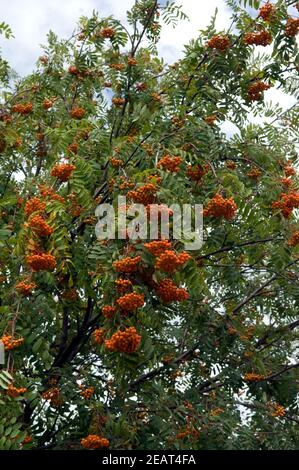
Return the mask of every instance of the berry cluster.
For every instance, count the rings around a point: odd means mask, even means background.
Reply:
[[[87,437],[81,440],[81,444],[84,448],[89,449],[96,449],[108,447],[110,443],[109,440],[103,437],[96,435],[88,435]]]
[[[81,396],[85,399],[90,399],[93,395],[95,391],[95,388],[94,387],[90,387],[88,388],[82,389],[80,393]]]
[[[80,73],[79,69],[75,66],[69,66],[68,71],[70,74],[75,75],[76,75],[76,76],[80,74]]]
[[[59,388],[55,387],[52,387],[42,393],[42,398],[50,402],[52,406],[56,407],[60,406],[63,402]]]
[[[153,101],[157,102],[161,102],[162,98],[160,94],[155,92],[152,92],[154,93],[150,93],[152,94],[150,95]]]
[[[48,225],[44,218],[40,215],[36,215],[31,217],[28,223],[28,226],[32,229],[34,233],[41,237],[46,237],[52,234],[53,232],[53,228]]]
[[[4,335],[0,340],[4,345],[4,349],[8,351],[10,351],[22,345],[24,341],[24,338],[14,339],[12,335]]]
[[[103,305],[102,310],[103,316],[106,318],[111,318],[115,315],[116,311],[116,308],[112,306],[108,305],[104,306]]]
[[[116,97],[112,99],[112,103],[117,107],[123,106],[126,102],[126,99],[124,98]]]
[[[109,65],[110,69],[113,69],[117,71],[121,71],[125,68],[125,64],[123,63],[113,63]]]
[[[104,343],[104,339],[106,334],[106,331],[102,328],[98,328],[94,330],[93,335],[93,339],[96,344],[100,345]]]
[[[262,174],[262,172],[257,168],[252,168],[247,174],[248,177],[254,179],[258,179]]]
[[[235,170],[237,166],[235,162],[231,160],[227,160],[225,163],[226,167],[231,170]]]
[[[133,258],[124,258],[113,263],[113,266],[116,271],[122,273],[132,273],[137,271],[138,270],[138,266],[141,260],[141,256],[137,256]]]
[[[296,175],[296,169],[294,168],[289,164],[287,164],[284,168],[285,175],[287,176],[287,177]]]
[[[123,176],[121,179],[122,182],[118,185],[118,187],[121,191],[122,190],[132,189],[134,187],[134,183],[132,181],[126,180]]]
[[[227,36],[221,35],[215,35],[208,41],[207,46],[210,48],[215,49],[221,51],[223,51],[229,48],[231,43],[230,44],[230,40]]]
[[[173,117],[172,117],[171,121],[175,128],[181,128],[184,126],[185,120],[183,119],[178,118],[180,117],[175,116]]]
[[[269,22],[274,19],[276,9],[274,5],[268,2],[260,8],[259,13],[259,17],[261,17],[264,21]]]
[[[33,441],[32,437],[28,435],[28,436],[25,437],[22,442],[22,445],[25,445],[31,443]]]
[[[9,397],[13,398],[20,397],[18,396],[22,395],[27,392],[27,389],[23,387],[19,388],[14,387],[13,385],[9,385],[9,386],[6,392]]]
[[[206,116],[204,119],[204,120],[206,124],[211,126],[215,125],[215,121],[216,122],[218,118],[217,115],[209,115],[211,116]]]
[[[178,288],[171,279],[164,279],[158,283],[156,288],[155,289],[157,294],[161,299],[163,302],[168,303],[177,301],[181,302],[188,299],[189,295],[185,288]]]
[[[182,164],[182,158],[180,157],[174,157],[170,155],[164,155],[159,161],[157,165],[158,168],[161,168],[166,171],[166,170],[170,172],[175,173],[179,172],[180,168],[179,169],[181,162]]]
[[[211,216],[216,218],[223,217],[227,220],[231,220],[235,215],[237,208],[237,206],[234,201],[232,197],[230,198],[224,198],[219,194],[217,194],[208,202],[207,207],[203,212],[203,216]]]
[[[244,376],[244,381],[249,382],[256,382],[263,381],[265,377],[266,376],[254,373],[246,373]]]
[[[270,415],[273,417],[281,418],[285,416],[286,412],[285,408],[281,405],[277,403],[270,403],[269,405]]]
[[[39,189],[41,196],[45,199],[54,200],[63,203],[65,202],[65,199],[63,197],[56,193],[55,192],[53,188],[45,185],[39,185]]]
[[[122,331],[118,331],[112,335],[110,339],[105,341],[105,345],[108,350],[116,352],[133,353],[139,348],[141,340],[141,336],[136,331],[135,327],[130,327]]]
[[[37,253],[39,254],[28,255],[26,258],[26,263],[31,267],[33,271],[52,271],[55,269],[56,265],[56,260],[54,256],[49,253]]]
[[[171,242],[167,240],[156,240],[158,241],[154,241],[147,243],[145,243],[144,246],[152,255],[156,257],[159,256],[167,250],[171,250],[172,246]]]
[[[85,109],[84,109],[80,107],[74,107],[76,108],[72,108],[72,110],[70,112],[70,116],[75,119],[77,119],[79,120],[83,118],[86,113]]]
[[[24,212],[25,212],[25,216],[28,217],[35,212],[40,212],[45,210],[46,204],[46,203],[42,201],[38,198],[37,197],[33,197],[26,202]]]
[[[15,285],[16,292],[17,291],[24,296],[27,296],[37,287],[35,283],[34,282],[28,283],[22,281]]]
[[[48,109],[49,109],[53,106],[54,102],[54,100],[46,99],[45,98],[42,104],[42,107],[47,110]]]
[[[117,168],[122,167],[123,165],[123,161],[120,159],[118,159],[113,157],[110,159],[110,163],[112,167]]]
[[[252,45],[256,45],[265,46],[263,47],[270,45],[272,41],[272,36],[269,32],[265,30],[249,33],[244,34],[244,40],[245,44]]]
[[[294,247],[298,245],[299,243],[299,231],[295,231],[295,233],[294,231],[289,239],[288,238],[287,244],[292,247]]]
[[[133,57],[128,57],[128,60],[127,61],[129,66],[133,66],[137,65],[137,60]]]
[[[290,188],[288,187],[292,186],[293,182],[292,182],[291,178],[290,178],[283,177],[279,179],[280,183],[284,185],[284,186]]]
[[[249,86],[248,91],[248,99],[251,101],[260,101],[263,97],[263,92],[271,88],[271,85],[265,83],[261,81],[256,81]]]
[[[167,250],[159,256],[158,257],[155,264],[155,267],[157,270],[169,273],[172,273],[182,266],[188,261],[192,258],[191,257],[188,253],[184,252],[180,253],[177,255],[174,251],[170,250]]]
[[[299,30],[299,18],[289,18],[286,25],[285,32],[286,36],[290,37],[294,37],[298,34]]]
[[[18,104],[14,105],[12,108],[12,112],[18,113],[24,115],[30,114],[32,111],[33,107],[32,103],[28,102],[30,103]]]
[[[198,164],[194,166],[190,165],[188,165],[186,174],[192,181],[199,182],[208,171],[209,167],[208,165],[204,166],[204,167]]]
[[[125,312],[131,312],[137,309],[142,307],[144,304],[144,295],[142,294],[138,294],[134,292],[132,292],[124,295],[116,300],[116,302],[121,309]]]
[[[139,91],[145,91],[148,87],[148,85],[146,83],[142,82],[136,84],[136,89]]]
[[[104,38],[113,38],[115,35],[115,30],[113,28],[109,27],[102,28],[99,34]]]
[[[68,154],[70,153],[77,154],[78,152],[79,147],[77,143],[74,142],[68,145],[66,150]]]
[[[272,203],[272,208],[275,209],[280,209],[282,213],[285,218],[289,218],[291,216],[293,209],[298,208],[299,208],[299,193],[293,191],[287,194],[285,193],[284,192],[281,196],[281,200]]]
[[[64,299],[71,302],[75,302],[78,298],[78,293],[76,289],[74,288],[73,288],[65,291],[62,295],[63,299]]]
[[[115,280],[115,283],[118,293],[125,293],[129,291],[132,287],[132,283],[130,280],[124,279],[119,279]]]
[[[68,181],[72,174],[72,173],[76,168],[74,165],[66,163],[63,163],[59,164],[55,164],[51,171],[51,176],[57,177],[60,181],[64,182]]]
[[[157,189],[155,185],[151,183],[146,183],[144,186],[140,187],[133,191],[129,191],[127,195],[127,196],[133,200],[133,202],[146,205],[153,204],[155,200]]]

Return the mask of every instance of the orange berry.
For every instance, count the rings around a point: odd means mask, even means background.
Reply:
[[[167,250],[161,254],[157,259],[155,264],[155,268],[160,271],[171,273],[175,271],[180,267],[186,263],[190,258],[191,260],[191,256],[185,252],[183,252],[178,255],[173,251],[171,250]]]
[[[246,373],[244,376],[244,381],[249,382],[256,382],[263,381],[265,377],[266,376],[254,373]]]
[[[295,191],[293,191],[287,194],[285,193],[284,192],[281,196],[279,201],[272,202],[272,209],[280,209],[282,213],[282,214],[285,218],[289,218],[291,216],[293,209],[298,208],[299,208],[299,193]]]
[[[265,47],[266,46],[270,45],[272,41],[272,34],[265,30],[261,30],[257,32],[247,33],[244,36],[244,40],[245,44],[252,45],[260,45]]]
[[[260,17],[265,21],[269,22],[274,19],[275,15],[276,9],[274,5],[268,2],[260,8],[259,13],[259,17]]]
[[[160,281],[155,288],[156,291],[158,296],[160,297],[163,302],[168,303],[177,301],[181,302],[188,299],[189,295],[185,288],[178,288],[171,279],[165,279],[161,281]]]
[[[139,348],[141,340],[141,336],[136,331],[135,327],[130,327],[122,331],[118,331],[112,335],[112,336],[109,340],[105,340],[105,345],[108,350],[116,352],[133,353]]]
[[[288,238],[287,245],[294,247],[298,245],[299,243],[299,231],[294,231],[289,239]]]
[[[106,27],[100,30],[99,35],[103,37],[104,38],[113,38],[115,35],[115,30],[113,28],[109,27]]]
[[[16,398],[23,394],[27,392],[27,389],[22,387],[23,388],[17,388],[10,384],[6,392],[8,396],[12,398]]]
[[[208,202],[207,207],[203,212],[203,216],[211,216],[216,218],[223,217],[228,220],[231,220],[235,215],[237,208],[233,198],[224,199],[220,194],[217,194]]]
[[[96,449],[108,447],[110,443],[108,439],[102,437],[97,435],[88,435],[87,437],[81,440],[81,444],[84,448],[89,449]]]
[[[113,265],[114,269],[118,272],[125,273],[130,273],[134,272],[138,270],[138,266],[141,260],[141,256],[136,256],[138,257],[130,258],[124,258],[120,260],[114,262]]]
[[[210,48],[215,49],[221,51],[223,51],[229,48],[231,43],[230,44],[230,40],[227,36],[221,35],[215,35],[208,41],[207,46]]]
[[[30,218],[28,224],[27,224],[37,235],[41,237],[45,237],[50,235],[53,233],[54,229],[48,225],[43,217],[39,215],[35,215]]]
[[[53,106],[54,102],[54,100],[46,99],[45,98],[42,104],[43,108],[45,109],[49,109]]]
[[[116,302],[122,310],[126,312],[130,312],[142,307],[144,304],[144,295],[142,294],[137,294],[133,292],[134,293],[130,293],[126,294],[118,299],[117,300]]]
[[[94,330],[93,335],[93,339],[95,343],[99,345],[103,344],[106,332],[107,331],[102,328],[98,328]]]
[[[74,107],[76,108],[72,108],[72,110],[70,112],[71,117],[78,120],[83,118],[86,113],[86,112],[83,108],[79,107]]]
[[[116,308],[112,306],[107,305],[102,308],[103,317],[104,316],[106,318],[111,318],[115,315],[116,311]]]
[[[155,200],[156,196],[157,189],[156,185],[155,185],[151,183],[146,183],[145,185],[140,187],[133,191],[129,191],[127,194],[128,198],[132,199],[134,201],[133,202],[146,205],[153,204]]]
[[[258,101],[262,99],[263,97],[263,92],[268,89],[271,88],[271,85],[264,83],[260,81],[256,81],[248,87],[248,99],[251,101]]]
[[[12,335],[4,335],[0,340],[4,345],[4,349],[8,351],[12,350],[22,345],[24,341],[24,338],[14,339]]]
[[[12,112],[18,113],[24,115],[30,114],[32,112],[33,108],[33,107],[32,103],[28,102],[28,103],[21,104],[17,104],[12,107]]]
[[[16,292],[17,291],[24,296],[28,296],[37,286],[34,282],[28,283],[22,281],[15,285]]]
[[[93,395],[95,391],[95,388],[94,387],[91,387],[87,388],[81,391],[80,394],[84,399],[90,399]]]
[[[56,265],[56,260],[54,256],[48,253],[41,253],[37,254],[29,255],[26,258],[26,263],[31,267],[33,271],[52,271],[55,269]]]
[[[63,182],[65,182],[69,180],[71,176],[72,172],[77,168],[74,165],[66,163],[60,163],[62,164],[57,164],[52,168],[51,172],[51,176],[57,177],[59,179]]]
[[[144,244],[144,247],[154,256],[158,256],[165,252],[166,250],[170,250],[172,247],[172,245],[170,241],[166,240],[157,240],[159,241],[154,241],[147,243]]]
[[[44,211],[44,210],[46,206],[45,202],[41,201],[39,198],[35,197],[33,197],[26,202],[24,211],[25,213],[26,218],[35,212],[39,212]]]
[[[208,171],[208,168],[210,167],[204,166],[199,165],[198,164],[194,166],[188,165],[187,170],[187,175],[192,181],[199,182],[202,178]]]
[[[115,280],[116,288],[117,286],[117,291],[120,293],[124,293],[131,289],[132,287],[132,283],[130,280],[124,279],[117,279],[119,280]]]
[[[285,32],[286,36],[290,37],[294,37],[298,34],[299,30],[299,18],[289,18],[286,25]]]
[[[248,177],[254,179],[258,179],[262,174],[262,172],[257,168],[252,168],[247,174]]]
[[[179,172],[180,168],[179,167],[182,162],[182,158],[180,157],[173,157],[170,155],[166,155],[160,159],[157,165],[158,168],[162,167],[161,168],[166,171],[167,170],[170,172],[175,173]]]
[[[112,99],[112,103],[117,107],[123,106],[126,102],[126,99],[124,98],[118,98],[116,97]]]

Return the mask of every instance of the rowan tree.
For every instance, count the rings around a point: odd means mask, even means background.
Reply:
[[[285,109],[264,99],[272,87],[296,99],[298,91],[298,52],[296,38],[299,26],[296,0],[279,0],[274,4],[249,0],[250,10],[241,2],[227,0],[233,19],[222,32],[215,29],[216,16],[185,48],[182,56],[174,65],[165,63],[157,49],[162,25],[187,20],[175,2],[160,7],[155,0],[137,0],[123,23],[112,17],[82,17],[71,39],[61,41],[52,31],[32,74],[18,78],[2,58],[0,64],[1,95],[0,124],[0,270],[0,336],[6,351],[6,361],[0,373],[0,448],[5,449],[81,449],[86,448],[143,449],[298,449],[298,317],[299,297],[298,282],[299,226],[296,211],[299,207],[297,167],[298,105]],[[204,204],[204,243],[201,249],[185,251],[184,240],[136,239],[97,240],[95,209],[101,202],[116,205],[119,194],[144,205],[158,204],[160,213],[173,204]],[[238,131],[232,136],[224,132],[226,122],[234,123]],[[10,28],[3,23],[0,30],[10,36]]]

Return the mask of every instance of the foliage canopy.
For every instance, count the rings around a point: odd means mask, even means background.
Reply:
[[[14,77],[6,61],[0,60],[1,101],[0,118],[0,334],[6,350],[6,363],[0,372],[0,449],[70,449],[110,447],[118,449],[298,449],[298,326],[299,289],[298,284],[299,228],[295,210],[299,207],[297,168],[298,104],[286,110],[263,100],[269,87],[276,87],[297,99],[298,87],[298,65],[296,1],[278,0],[275,5],[227,0],[232,12],[232,22],[225,31],[216,31],[215,20],[185,47],[183,57],[174,64],[166,64],[156,51],[162,25],[185,20],[185,16],[174,2],[160,8],[155,0],[137,0],[123,24],[113,17],[83,17],[70,40],[61,40],[52,32],[34,71],[24,78]],[[183,244],[172,240],[156,244],[125,240],[97,241],[95,234],[95,210],[100,201],[115,204],[120,194],[146,204],[204,204],[204,242],[203,249],[185,254]],[[223,132],[223,123],[232,122],[239,130],[231,137]],[[0,32],[10,37],[10,28],[2,22]]]

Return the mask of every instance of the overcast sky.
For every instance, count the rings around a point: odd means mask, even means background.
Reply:
[[[39,44],[45,44],[47,32],[52,29],[60,37],[68,38],[72,33],[78,19],[83,15],[90,16],[95,9],[102,16],[114,15],[119,19],[125,19],[127,10],[134,4],[134,0],[0,0],[1,11],[0,16],[0,22],[4,21],[11,26],[15,38],[7,41],[0,37],[0,43],[3,55],[21,76],[32,71],[38,58],[42,52]],[[191,20],[180,22],[174,30],[172,26],[164,26],[159,47],[161,53],[167,62],[172,63],[180,57],[184,44],[197,35],[199,30],[208,24],[217,7],[219,11],[217,25],[218,30],[224,29],[228,26],[231,13],[224,0],[179,0],[178,3],[182,5],[184,11]],[[278,102],[284,107],[290,107],[294,102],[293,98],[284,96],[279,90],[270,89],[267,93],[267,100]],[[160,0],[160,4],[164,4],[166,0]]]

